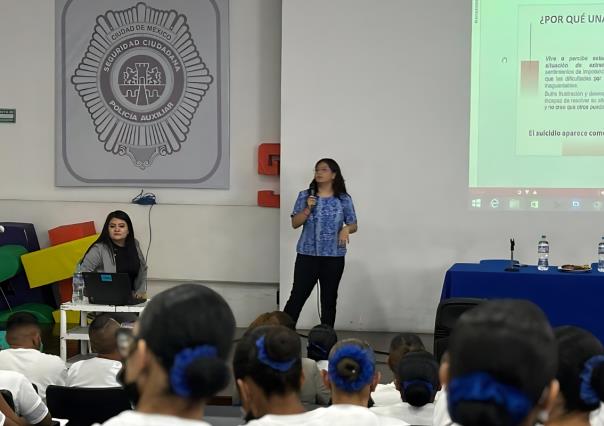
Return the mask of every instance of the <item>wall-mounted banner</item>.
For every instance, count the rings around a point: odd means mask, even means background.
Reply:
[[[147,0],[143,2],[126,0],[57,0],[55,4],[56,36],[56,186],[117,186],[229,188],[229,43],[228,0]]]

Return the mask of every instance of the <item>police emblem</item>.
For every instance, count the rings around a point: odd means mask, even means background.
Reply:
[[[186,17],[174,10],[162,10],[150,7],[142,2],[133,7],[117,11],[108,11],[103,15],[98,16],[87,50],[71,78],[72,83],[89,113],[99,141],[103,143],[106,151],[118,155],[128,155],[137,168],[144,169],[151,165],[156,157],[170,155],[180,150],[181,144],[185,142],[196,111],[214,80],[198,51],[190,32]]]

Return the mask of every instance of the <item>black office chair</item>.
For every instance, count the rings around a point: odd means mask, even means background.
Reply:
[[[434,354],[439,364],[443,354],[448,349],[449,337],[454,326],[457,320],[463,313],[484,301],[484,299],[472,298],[449,298],[441,301],[437,309],[435,322],[434,337]]]
[[[46,388],[47,405],[52,417],[68,419],[70,426],[89,426],[95,423],[102,423],[124,411],[132,408],[126,394],[122,388],[96,388],[68,387],[51,385]]]

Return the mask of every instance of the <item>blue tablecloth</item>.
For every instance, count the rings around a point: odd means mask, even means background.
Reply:
[[[590,331],[604,343],[604,273],[600,273],[595,269],[585,273],[577,273],[561,272],[554,266],[547,271],[538,271],[536,266],[521,267],[519,272],[505,272],[504,268],[509,265],[509,261],[488,260],[478,264],[460,263],[455,264],[447,271],[440,299],[456,297],[470,297],[490,299],[497,298],[529,299],[541,307],[554,327],[562,325],[575,325]]]

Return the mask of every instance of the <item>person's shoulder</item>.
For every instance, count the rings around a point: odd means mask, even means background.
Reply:
[[[352,202],[352,198],[350,194],[346,193],[341,193],[338,198],[342,201],[347,202]]]
[[[56,367],[60,367],[65,368],[66,366],[65,362],[58,356],[56,355],[39,352],[39,357],[45,361],[42,362],[48,363],[49,366]]]
[[[11,370],[0,370],[0,386],[4,386],[6,382],[19,383],[23,382],[30,383],[26,376],[19,372]]]
[[[104,426],[134,425],[141,424],[141,425],[145,423],[145,416],[135,411],[131,410],[127,410],[109,419],[102,424]],[[98,423],[92,426],[101,426]]]

